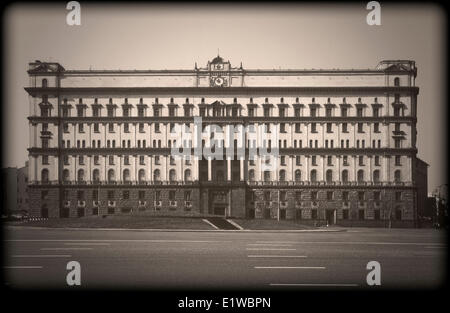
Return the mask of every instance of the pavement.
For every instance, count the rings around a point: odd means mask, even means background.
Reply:
[[[53,229],[22,227],[6,227],[4,239],[4,264],[5,284],[12,288],[70,288],[66,282],[68,261],[78,261],[81,267],[81,286],[75,288],[131,289],[136,288],[207,290],[229,288],[235,290],[322,289],[413,288],[438,288],[446,276],[446,232],[433,229],[396,229],[350,228],[346,231],[332,232],[204,231],[159,231],[67,229]],[[371,287],[367,285],[366,277],[370,271],[366,268],[369,261],[378,261],[381,267],[381,286]]]

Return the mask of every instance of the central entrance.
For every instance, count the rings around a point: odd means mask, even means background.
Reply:
[[[328,225],[332,225],[336,224],[336,210],[334,209],[327,209],[326,212],[326,217],[327,223]]]
[[[209,198],[210,200],[210,206],[212,209],[213,214],[217,215],[226,216],[227,210],[229,206],[229,190],[224,190],[220,189],[222,190],[210,190]]]

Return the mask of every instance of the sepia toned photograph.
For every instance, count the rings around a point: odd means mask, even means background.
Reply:
[[[447,285],[448,186],[447,177],[447,12],[437,4],[376,2],[324,3],[171,3],[83,2],[71,1],[50,3],[11,3],[3,9],[2,152],[2,287],[11,292],[25,290],[210,290],[232,290],[242,292],[240,297],[181,296],[170,303],[173,308],[203,311],[239,308],[268,309],[277,305],[269,293],[259,297],[245,291],[306,291],[437,290]]]

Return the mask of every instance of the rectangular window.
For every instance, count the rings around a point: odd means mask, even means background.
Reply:
[[[113,123],[109,123],[108,125],[109,129],[109,132],[112,133],[114,132],[114,124]]]
[[[317,132],[316,127],[316,123],[311,123],[311,131],[312,133],[316,133]]]
[[[347,133],[348,131],[348,124],[346,123],[342,123],[342,131],[343,133]]]
[[[124,190],[123,193],[123,199],[129,199],[129,196],[130,194],[129,190]]]
[[[42,158],[42,164],[44,165],[48,165],[49,163],[48,155],[43,155]]]
[[[358,130],[357,128],[358,133],[363,133],[364,132],[363,129],[363,123],[358,123],[357,126]]]
[[[402,199],[402,192],[395,192],[395,201],[401,201]]]
[[[374,194],[374,200],[376,201],[380,201],[381,199],[381,192],[379,191],[375,191]]]
[[[312,209],[311,212],[311,219],[317,219],[317,209]]]
[[[155,132],[158,132],[159,134],[160,130],[160,124],[159,123],[155,123],[154,125],[155,129]]]
[[[379,127],[379,123],[374,123],[374,131],[375,133],[379,133],[380,132]]]
[[[94,132],[98,133],[99,131],[99,124],[98,123],[94,123]]]
[[[401,157],[400,155],[396,155],[395,158],[395,165],[397,166],[401,166]]]
[[[159,191],[155,191],[155,201],[161,201],[161,192]]]
[[[77,126],[79,126],[79,133],[84,133],[84,125],[85,124],[81,123]]]
[[[125,133],[129,133],[129,124],[128,123],[124,123],[124,131]]]
[[[316,201],[317,200],[318,192],[316,191],[312,191],[311,194],[311,199],[312,201]]]
[[[114,190],[108,190],[107,195],[108,200],[113,200],[114,198]]]
[[[333,200],[333,192],[331,191],[327,191],[327,200],[329,201]]]
[[[327,133],[332,133],[332,123],[327,123]]]
[[[109,117],[113,117],[114,115],[114,109],[112,107],[108,107],[107,110],[107,116]]]
[[[170,201],[174,201],[175,199],[175,192],[174,190],[170,190],[169,193],[169,199]]]
[[[358,200],[360,201],[364,201],[365,199],[365,193],[363,192],[358,192]]]
[[[145,199],[145,191],[143,190],[139,190],[138,194],[138,198],[141,200]]]
[[[342,193],[343,201],[349,201],[349,193],[348,191],[345,191]]]

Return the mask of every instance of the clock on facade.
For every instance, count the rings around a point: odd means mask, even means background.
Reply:
[[[223,86],[224,83],[224,79],[221,77],[216,77],[214,80],[214,84],[217,86]]]

